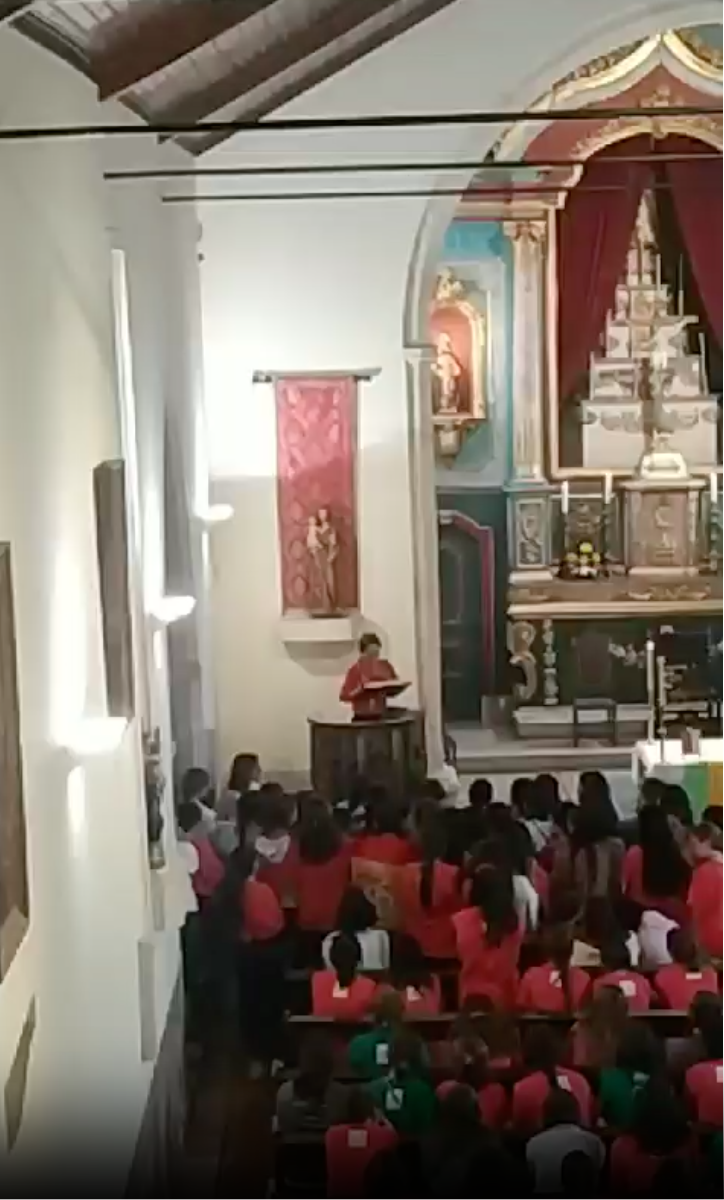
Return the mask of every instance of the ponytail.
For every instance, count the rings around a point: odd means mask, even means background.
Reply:
[[[419,896],[422,908],[428,913],[432,907],[433,899],[433,893],[435,858],[424,860],[421,870]]]
[[[436,863],[446,855],[446,839],[437,804],[428,803],[420,806],[417,816],[419,832],[419,839],[422,852],[422,865],[419,889],[419,899],[424,910],[429,912],[433,905],[434,875]]]

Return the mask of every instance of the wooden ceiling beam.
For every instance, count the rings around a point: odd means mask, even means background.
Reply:
[[[300,78],[281,86],[270,99],[243,110],[242,117],[249,121],[261,120],[306,92],[373,51],[402,35],[449,5],[453,0],[423,0],[415,10],[409,10],[393,19],[382,28],[361,37],[360,41],[338,52],[321,64],[311,69]],[[215,131],[207,134],[192,135],[177,139],[193,155],[201,155],[232,135]]]
[[[35,0],[0,0],[0,27],[4,24],[12,21],[23,14],[28,13],[33,6]]]
[[[131,15],[119,22],[109,40],[109,45],[93,54],[93,74],[98,83],[100,100],[105,100],[124,94],[147,78],[185,57],[197,49],[269,8],[277,0],[180,0],[174,4],[160,6],[139,19],[132,16],[135,5],[131,5]]]
[[[247,95],[354,30],[358,26],[394,6],[399,0],[343,0],[338,6],[254,57],[246,64],[232,71],[163,112],[154,114],[154,119],[172,124],[176,122],[188,124],[199,122]]]

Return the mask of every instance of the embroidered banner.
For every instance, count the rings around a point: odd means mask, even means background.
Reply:
[[[352,377],[284,377],[276,380],[278,520],[283,612],[306,612],[315,616],[334,616],[359,609],[359,595],[355,469],[356,465],[357,381]]]

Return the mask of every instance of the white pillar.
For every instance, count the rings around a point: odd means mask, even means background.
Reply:
[[[544,221],[521,220],[505,222],[504,231],[512,242],[514,263],[513,300],[513,482],[542,482],[545,478],[543,464],[544,267],[543,256],[546,227]]]
[[[414,563],[415,626],[416,652],[420,699],[424,710],[428,773],[433,774],[444,765],[439,586],[438,523],[435,484],[434,434],[432,417],[431,364],[435,356],[434,348],[427,345],[406,346],[405,355],[407,364],[412,532]]]

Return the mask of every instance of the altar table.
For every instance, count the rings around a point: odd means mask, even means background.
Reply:
[[[654,776],[668,783],[681,784],[689,794],[695,819],[699,819],[704,809],[710,805],[722,805],[722,766],[724,758],[724,740],[716,738],[703,738],[700,742],[700,751],[698,755],[684,754],[681,739],[666,739],[662,745],[658,740],[653,742],[641,741],[635,744],[632,759],[632,773],[638,785],[645,776]]]

